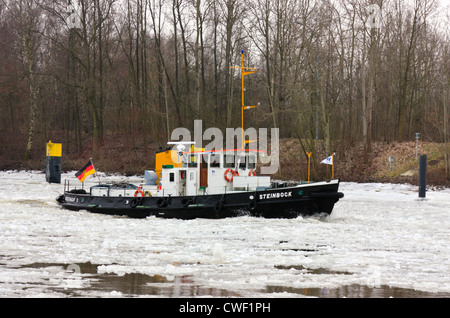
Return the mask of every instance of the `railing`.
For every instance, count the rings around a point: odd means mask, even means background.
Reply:
[[[71,190],[76,190],[77,188],[78,187],[74,187],[73,189],[70,188],[70,180],[65,179],[64,182],[64,193],[71,191]],[[81,190],[84,190],[84,183],[82,183],[81,186]]]
[[[107,190],[105,195],[103,196],[111,196],[111,191],[115,191],[114,196],[121,196],[119,192],[123,192],[123,197],[132,197],[137,189],[124,187],[123,189],[122,189],[118,187],[104,185],[106,186],[103,189]],[[65,179],[64,182],[64,193],[69,192],[72,190],[76,190],[78,189],[85,190],[85,185],[84,183],[81,184],[81,188],[79,188],[75,187],[71,189],[70,184],[70,180]],[[100,182],[96,182],[94,183],[90,183],[86,185],[90,190],[89,189],[89,194],[93,195],[92,194],[92,187],[97,185],[101,185],[105,183]],[[98,190],[102,189],[100,186]]]

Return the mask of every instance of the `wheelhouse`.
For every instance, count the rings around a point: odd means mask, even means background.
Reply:
[[[257,162],[258,151],[246,150],[228,150],[206,151],[202,150],[196,151],[192,147],[190,151],[180,151],[176,153],[175,161],[182,163],[180,167],[174,167],[174,165],[162,165],[161,177],[159,182],[158,195],[167,196],[193,196],[207,194],[214,194],[241,191],[249,191],[266,188],[270,187],[270,177],[266,176],[256,176]]]

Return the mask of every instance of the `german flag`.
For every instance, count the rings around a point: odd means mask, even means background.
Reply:
[[[81,169],[74,175],[83,183],[87,176],[94,174],[96,172],[93,165],[91,161],[90,161]]]

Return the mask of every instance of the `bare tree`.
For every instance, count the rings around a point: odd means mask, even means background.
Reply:
[[[33,146],[34,136],[36,125],[38,106],[39,79],[38,72],[38,53],[40,44],[38,12],[39,8],[39,4],[34,0],[20,0],[12,7],[10,7],[17,19],[18,26],[17,30],[21,40],[21,44],[19,47],[20,53],[24,66],[25,74],[28,80],[29,90],[29,121],[28,138],[25,153],[25,160],[30,160]]]

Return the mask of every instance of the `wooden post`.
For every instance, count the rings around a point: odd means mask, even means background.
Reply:
[[[334,160],[335,162],[334,157],[335,159],[335,153],[333,153],[332,156],[332,179],[334,179],[334,169],[335,165]]]

